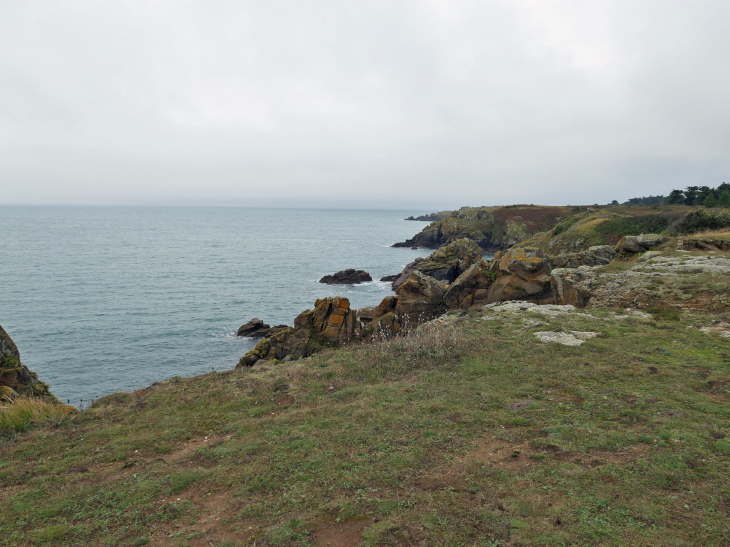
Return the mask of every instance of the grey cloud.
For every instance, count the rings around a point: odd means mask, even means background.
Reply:
[[[0,5],[0,203],[117,203],[439,208],[468,204],[602,202],[664,191],[691,183],[714,185],[729,177],[730,112],[725,108],[730,40],[723,26],[730,13],[728,2],[670,3],[657,1],[461,2],[434,0],[427,2],[101,2],[7,2]]]

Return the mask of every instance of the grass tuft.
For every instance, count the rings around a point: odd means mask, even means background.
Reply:
[[[60,422],[76,410],[69,406],[50,402],[42,399],[25,397],[17,397],[9,404],[0,406],[0,436],[9,436],[26,430],[36,425],[48,422]]]

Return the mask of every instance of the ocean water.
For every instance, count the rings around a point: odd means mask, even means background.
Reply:
[[[323,276],[349,267],[367,270],[374,279],[399,272],[405,264],[431,251],[389,248],[392,243],[414,236],[426,223],[401,220],[425,211],[307,210],[223,208],[86,207],[36,207],[0,206],[0,322],[20,348],[22,362],[50,384],[53,394],[76,405],[113,392],[135,390],[174,376],[191,376],[211,371],[232,369],[242,355],[254,346],[257,340],[235,337],[237,328],[255,316],[270,324],[293,324],[293,318],[320,297],[339,295],[348,297],[355,308],[374,305],[391,292],[389,283],[377,281],[356,286],[327,286],[317,282]]]

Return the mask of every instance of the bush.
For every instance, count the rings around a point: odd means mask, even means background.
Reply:
[[[682,218],[677,227],[678,234],[690,234],[707,230],[717,230],[730,227],[730,214],[726,212],[713,211],[709,211],[705,209],[698,209],[700,210],[690,212]]]

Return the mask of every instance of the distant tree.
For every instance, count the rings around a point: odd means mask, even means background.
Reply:
[[[669,195],[667,203],[671,205],[681,205],[685,203],[685,196],[682,190],[672,190]]]
[[[706,195],[706,196],[702,203],[705,207],[710,208],[717,207],[718,205],[718,201],[717,199],[712,192],[711,192]]]
[[[722,192],[726,191],[730,192],[730,184],[723,182],[715,189],[716,194],[719,196]]]
[[[612,200],[610,204],[608,205],[614,206],[618,206],[619,204],[620,203],[616,200]]]
[[[700,188],[697,186],[688,186],[684,192],[685,199],[684,204],[687,205],[695,205],[696,203]]]
[[[720,194],[718,201],[718,205],[726,208],[730,207],[730,190],[724,189]]]
[[[700,204],[704,204],[704,201],[711,195],[716,197],[713,189],[707,186],[700,186],[698,190],[698,195],[696,199],[696,203]]]

